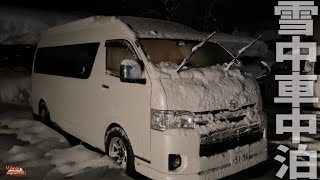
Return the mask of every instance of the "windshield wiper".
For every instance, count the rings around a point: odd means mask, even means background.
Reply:
[[[236,61],[240,62],[241,65],[241,61],[237,59],[250,47],[260,38],[261,38],[262,35],[260,35],[260,36],[241,49],[239,50],[237,55],[235,56],[233,56],[230,52],[229,54],[234,58],[228,63],[227,67],[224,68],[225,71],[228,71],[229,69],[234,63]]]
[[[205,40],[204,40],[192,48],[192,52],[185,58],[176,70],[177,73],[179,73],[182,68],[189,60],[197,50],[205,44],[216,32],[211,33]]]

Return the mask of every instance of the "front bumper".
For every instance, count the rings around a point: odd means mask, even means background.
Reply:
[[[199,153],[200,145],[200,136],[191,131],[183,130],[179,132],[174,132],[173,134],[152,130],[151,133],[151,161],[150,165],[144,166],[136,163],[136,167],[137,171],[153,179],[181,179],[185,180],[190,179],[190,180],[203,179],[217,179],[228,176],[248,168],[266,160],[267,158],[267,140],[264,138],[254,143],[228,150],[224,152],[212,156],[200,157]],[[177,169],[173,171],[168,170],[168,154],[177,154],[181,155],[182,161],[182,165]],[[238,154],[244,152],[249,154],[249,159],[239,163],[233,163],[232,161],[235,154]]]

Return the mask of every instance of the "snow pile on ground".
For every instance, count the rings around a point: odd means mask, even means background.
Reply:
[[[0,130],[0,133],[11,134],[17,134],[17,138],[21,140],[29,142],[31,144],[35,144],[48,139],[52,139],[56,138],[59,142],[67,142],[66,139],[55,131],[38,121],[30,120],[33,117],[22,118],[18,117],[6,117],[1,120],[0,123],[1,126],[5,126],[9,129]]]
[[[0,114],[0,139],[3,144],[2,136],[6,135],[7,137],[3,139],[9,139],[8,137],[15,135],[18,141],[6,149],[0,149],[0,179],[11,178],[5,175],[4,169],[1,167],[10,166],[18,166],[27,172],[27,177],[31,179],[62,179],[69,177],[76,179],[86,179],[89,177],[97,177],[93,179],[129,179],[121,168],[110,158],[89,150],[81,145],[71,147],[66,139],[61,135],[55,131],[38,121],[32,120],[32,114],[29,112],[16,112],[12,113],[8,113]],[[8,144],[12,144],[12,142],[7,142]]]
[[[20,8],[8,6],[2,6],[0,9],[0,44],[35,44],[39,41],[40,33],[41,32],[53,26],[62,24],[88,16],[86,15],[77,13],[79,14],[76,15],[68,13],[60,13],[49,11],[42,11],[31,9]]]
[[[92,151],[90,151],[83,146],[82,145],[78,145],[67,149],[59,149],[53,150],[45,154],[45,156],[52,156],[51,164],[53,164],[57,167],[53,169],[53,171],[57,171],[63,174],[66,174],[67,177],[73,176],[81,173],[86,171],[88,167],[89,168],[95,168],[106,167],[111,168],[120,169],[120,165],[119,167],[113,160],[106,156],[100,157],[102,156]]]
[[[7,70],[2,69],[0,72],[0,102],[3,103],[19,104],[24,105],[31,105],[31,82],[30,75],[26,73],[23,71],[19,72],[15,72]]]

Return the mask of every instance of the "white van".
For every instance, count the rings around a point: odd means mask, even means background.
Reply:
[[[259,88],[255,79],[249,74],[242,72],[237,62],[226,69],[226,64],[233,59],[232,55],[251,42],[252,39],[217,33],[190,56],[193,47],[208,37],[208,34],[199,32],[183,25],[171,22],[145,18],[96,16],[87,18],[52,28],[43,33],[37,48],[32,75],[32,104],[34,113],[44,121],[52,121],[66,131],[93,146],[103,150],[125,168],[128,174],[132,174],[136,171],[152,179],[216,179],[230,175],[267,160],[267,142],[265,138],[266,118],[263,112]],[[266,51],[266,46],[259,40],[243,54],[252,57]],[[181,69],[177,70],[182,61],[188,57]]]

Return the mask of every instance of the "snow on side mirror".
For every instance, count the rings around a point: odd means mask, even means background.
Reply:
[[[264,61],[260,61],[260,67],[261,69],[266,71],[264,75],[268,75],[271,71],[271,69],[268,64]]]
[[[271,70],[270,66],[264,61],[260,61],[260,66],[261,70],[265,71],[264,74],[258,77],[255,78],[259,81],[263,80],[263,78],[267,76],[269,73],[270,75]]]
[[[124,59],[121,63],[120,68],[120,78],[121,82],[138,83],[146,84],[145,83],[145,79],[141,79],[142,73],[141,67],[139,63],[135,60],[128,59]]]

